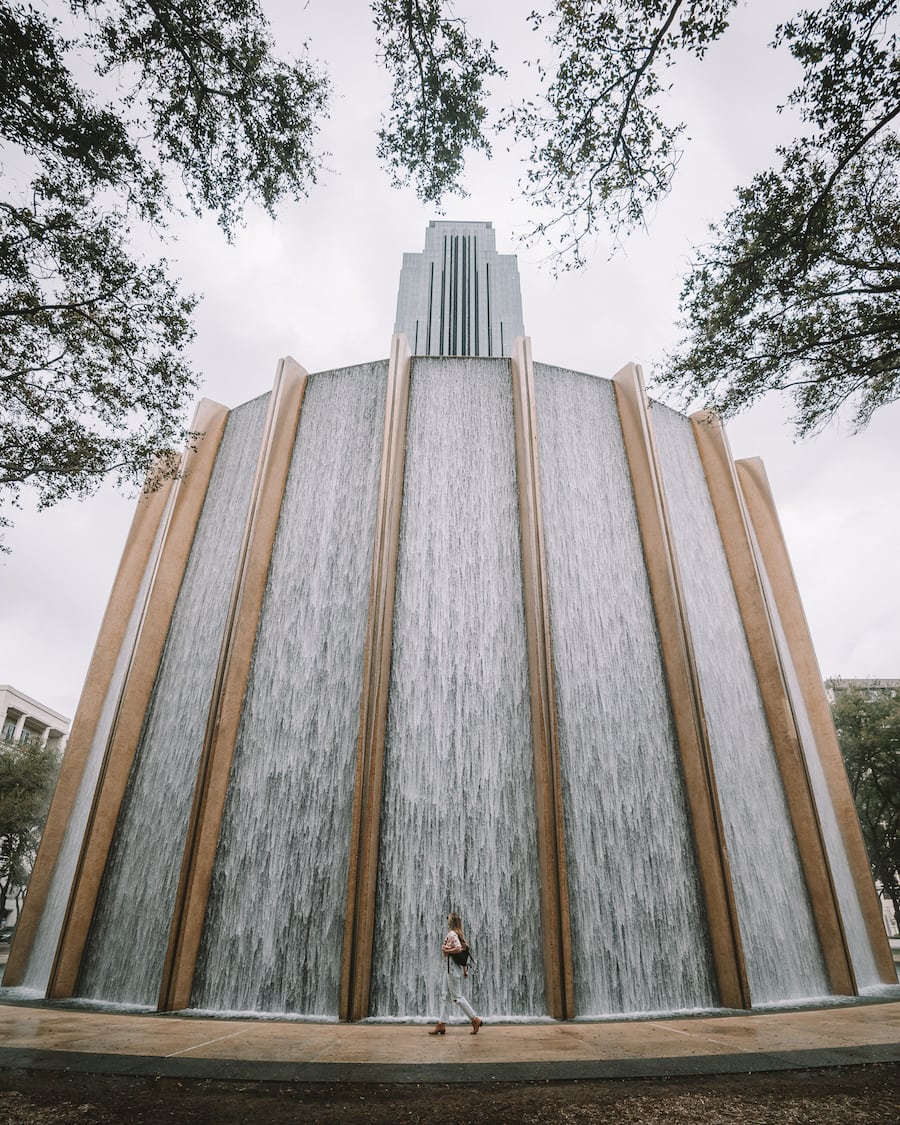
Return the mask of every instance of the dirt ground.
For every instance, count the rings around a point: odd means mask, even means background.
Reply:
[[[521,1125],[556,1122],[634,1125],[660,1122],[690,1125],[795,1125],[896,1125],[900,1118],[900,1064],[874,1064],[857,1067],[697,1078],[465,1084],[354,1084],[237,1082],[141,1078],[32,1071],[0,1071],[0,1125],[57,1125],[61,1123],[151,1125],[170,1122],[259,1123],[315,1122],[510,1123]]]

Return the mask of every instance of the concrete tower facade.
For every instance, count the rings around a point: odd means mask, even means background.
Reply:
[[[490,222],[431,221],[427,230],[424,252],[403,254],[394,333],[406,335],[413,355],[509,357],[516,337],[524,335],[521,295],[516,255],[496,253],[494,228]]]

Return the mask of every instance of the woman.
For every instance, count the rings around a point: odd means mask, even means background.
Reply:
[[[441,1019],[429,1033],[431,1035],[444,1035],[450,1011],[450,1002],[458,1003],[468,1017],[472,1025],[471,1035],[477,1035],[483,1022],[475,1013],[467,1001],[461,994],[462,981],[468,974],[467,970],[455,962],[451,955],[455,952],[460,952],[465,946],[460,915],[451,912],[447,918],[448,932],[442,944],[442,954],[444,962],[444,970],[442,974],[441,1009]]]

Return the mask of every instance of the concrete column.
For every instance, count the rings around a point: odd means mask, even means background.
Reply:
[[[19,717],[16,723],[13,734],[13,741],[18,742],[20,741],[26,720],[27,717],[24,711]]]
[[[722,540],[779,767],[810,902],[832,991],[837,994],[854,995],[857,989],[836,893],[779,651],[773,629],[753,533],[722,424],[713,413],[705,411],[690,416]]]
[[[308,377],[307,372],[289,357],[280,362],[270,400],[221,647],[198,770],[198,776],[175,903],[158,1004],[160,1010],[183,1009],[189,1004],[236,740],[283,495],[289,471],[299,417]]]
[[[174,482],[166,481],[157,491],[143,494],[138,503],[95,646],[57,780],[26,897],[3,980],[4,986],[11,987],[20,984],[26,972],[33,942],[44,907],[67,824],[73,807],[118,656],[146,568],[152,564],[151,552],[173,491]]]
[[[410,349],[404,334],[392,337],[386,399],[385,418],[362,689],[344,933],[339,1004],[340,1019],[364,1019],[369,1010],[384,751],[390,671],[394,598],[402,501],[410,375]]]
[[[156,674],[228,412],[223,406],[204,399],[199,406],[191,429],[202,434],[195,449],[185,453],[181,478],[177,486],[134,649],[108,742],[81,850],[47,995],[51,1000],[73,995],[110,847]]]
[[[523,585],[535,769],[535,795],[545,975],[548,1011],[556,1019],[572,1018],[576,1013],[560,763],[551,632],[542,513],[533,366],[530,339],[519,336],[514,345],[511,368],[522,553]]]
[[[755,458],[736,461],[737,474],[788,643],[791,658],[814,734],[820,760],[841,833],[842,840],[859,899],[860,907],[880,978],[885,983],[896,984],[896,972],[882,917],[881,903],[875,891],[865,846],[821,674],[763,462]]]
[[[615,376],[614,384],[660,642],[684,778],[720,1002],[726,1007],[750,1008],[751,1001],[711,749],[683,591],[645,389],[639,368],[630,363]]]
[[[6,726],[9,721],[9,693],[5,686],[0,686],[0,736],[5,737],[5,733]]]

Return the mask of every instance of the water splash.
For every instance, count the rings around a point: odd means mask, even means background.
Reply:
[[[266,395],[232,411],[228,417],[176,605],[112,845],[78,981],[77,995],[106,1001],[148,1005],[156,1003],[210,700],[267,405]]]
[[[657,439],[710,738],[753,1005],[828,994],[829,987],[774,750],[720,536],[689,419],[655,402],[650,413]]]
[[[130,662],[166,523],[165,515],[161,520],[126,627],[97,723],[60,848],[23,979],[23,987],[46,991],[71,891],[78,859],[107,744]]]
[[[191,1006],[221,1010],[298,1013],[319,1016],[337,1015],[341,951],[363,661],[387,369],[386,362],[310,376],[274,549],[232,769]]]
[[[878,986],[881,981],[860,903],[858,890],[850,868],[838,820],[819,754],[817,744],[775,598],[757,545],[757,556],[760,560],[764,586],[794,716],[818,815],[857,984],[860,989]]]
[[[421,358],[413,361],[383,792],[371,1013],[378,1017],[437,1015],[442,963],[439,950],[448,910],[460,911],[479,966],[470,1000],[481,1016],[545,1014],[534,802],[533,756],[528,686],[509,361],[462,358],[449,363]]]
[[[577,1007],[579,1016],[711,1007],[717,1000],[680,765],[628,469],[611,382],[539,364],[535,366],[538,431],[563,784]]]

